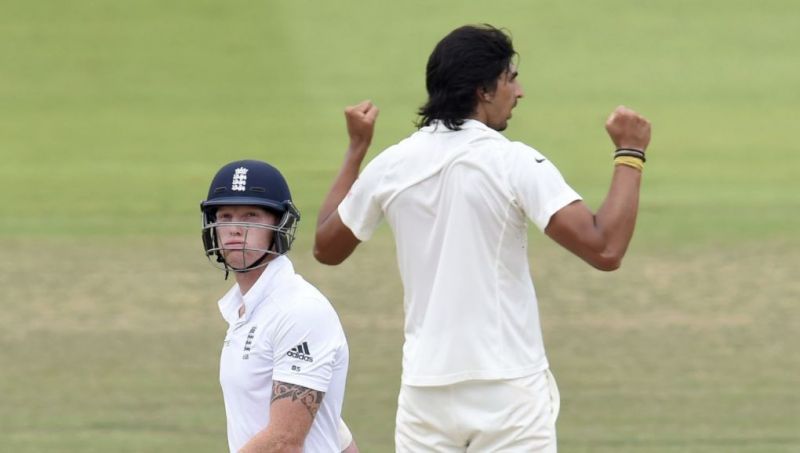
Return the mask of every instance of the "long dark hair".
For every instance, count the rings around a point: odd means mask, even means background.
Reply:
[[[457,130],[475,111],[477,101],[476,88],[483,88],[487,91],[493,91],[500,75],[509,68],[512,59],[516,54],[510,36],[489,24],[463,26],[452,31],[437,44],[429,58],[426,71],[426,86],[429,100],[417,111],[421,118],[416,127],[429,126],[434,120],[441,120],[447,128]]]

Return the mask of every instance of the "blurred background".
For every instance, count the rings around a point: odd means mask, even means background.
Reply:
[[[489,23],[509,30],[519,54],[519,77],[525,92],[504,135],[543,151],[594,209],[600,206],[609,184],[612,147],[602,125],[615,106],[623,103],[646,115],[654,123],[636,234],[621,271],[609,274],[596,272],[531,228],[531,259],[549,358],[561,389],[560,450],[566,452],[800,452],[800,324],[797,303],[800,298],[800,150],[795,137],[800,100],[800,3],[789,1],[608,1],[400,2],[172,1],[0,1],[0,305],[0,452],[97,452],[225,451],[227,443],[217,365],[226,327],[215,303],[232,283],[206,262],[201,247],[199,205],[217,168],[230,161],[256,157],[284,171],[303,216],[292,257],[298,271],[328,295],[340,314],[352,351],[344,413],[363,452],[391,452],[402,343],[402,296],[390,233],[385,226],[346,263],[333,269],[316,263],[310,254],[317,209],[335,174],[347,144],[342,111],[346,105],[371,98],[381,109],[370,157],[414,131],[415,111],[425,100],[424,67],[433,45],[452,29],[467,23]]]

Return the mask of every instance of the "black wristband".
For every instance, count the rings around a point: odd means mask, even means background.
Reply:
[[[638,153],[645,154],[645,151],[639,149],[631,148],[619,148],[615,151],[627,151],[634,152]]]
[[[629,148],[618,148],[614,154],[614,158],[624,156],[632,157],[637,158],[646,163],[645,153],[641,150]]]

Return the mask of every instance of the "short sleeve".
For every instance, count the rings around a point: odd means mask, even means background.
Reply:
[[[382,174],[378,157],[365,167],[338,208],[338,212],[342,221],[361,242],[369,240],[383,218],[383,212],[378,197]]]
[[[509,171],[511,186],[516,201],[529,219],[542,231],[546,228],[553,214],[574,201],[581,200],[581,196],[568,185],[556,167],[538,151],[521,143],[513,142]]]
[[[273,342],[274,361],[273,380],[299,385],[327,393],[337,359],[346,345],[338,318],[332,308],[318,301],[297,301],[284,315],[284,319],[280,320]]]

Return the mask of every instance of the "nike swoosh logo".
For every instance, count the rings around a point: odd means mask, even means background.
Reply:
[[[535,160],[537,163],[541,163],[545,161],[547,159],[543,158],[541,159],[535,158]]]

